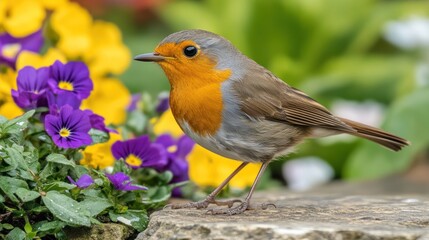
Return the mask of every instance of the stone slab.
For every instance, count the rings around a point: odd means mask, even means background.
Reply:
[[[422,240],[429,239],[429,194],[393,196],[389,195],[375,196],[352,195],[348,196],[337,194],[294,194],[284,191],[277,191],[269,193],[260,192],[256,194],[253,202],[258,203],[268,201],[276,204],[278,208],[270,208],[266,210],[250,210],[240,215],[230,216],[206,214],[206,210],[186,209],[180,209],[176,210],[166,209],[156,212],[151,215],[148,229],[138,235],[137,239],[216,239],[220,240],[233,239],[285,239],[292,240],[309,239],[333,239],[337,240],[348,239],[388,240],[399,239],[415,239]]]

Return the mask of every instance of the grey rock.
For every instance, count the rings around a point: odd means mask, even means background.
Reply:
[[[429,239],[429,195],[375,196],[369,196],[355,195],[347,196],[336,194],[293,194],[283,191],[271,193],[258,193],[255,197],[253,202],[257,204],[266,201],[277,204],[277,208],[250,210],[240,215],[231,216],[215,215],[207,214],[206,210],[186,209],[165,209],[151,214],[149,227],[136,238],[140,240],[145,239],[213,239],[221,240],[228,239],[277,239],[300,240],[325,239],[342,240],[348,239],[377,240],[410,239],[423,240]]]
[[[65,231],[67,236],[69,240],[110,240],[108,239],[117,240],[124,240],[128,238],[133,232],[133,230],[126,226],[121,224],[109,223],[104,224],[94,225],[90,228],[81,227],[79,228],[67,228]]]

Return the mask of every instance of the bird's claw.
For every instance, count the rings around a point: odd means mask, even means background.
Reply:
[[[252,205],[248,203],[250,202],[241,202],[240,205],[237,206],[233,208],[224,209],[226,208],[214,209],[210,209],[205,213],[210,214],[216,215],[223,214],[230,215],[234,215],[242,213],[247,210],[253,210],[261,208],[259,209],[265,210],[269,208],[271,206],[275,208],[277,208],[277,206],[275,204],[271,203],[264,203],[256,205]]]
[[[222,208],[210,209],[205,213],[209,214],[218,215],[222,214],[229,215],[234,215],[239,214],[247,210],[249,206],[249,203],[245,201],[246,202],[241,202],[238,206],[231,208]]]
[[[169,204],[164,207],[165,210],[166,208],[177,209],[194,208],[198,209],[207,208],[210,204],[214,204],[218,206],[228,206],[228,208],[229,208],[233,207],[234,203],[241,203],[243,202],[239,199],[225,200],[216,200],[209,198],[206,199],[201,201],[195,202],[190,202],[183,204]]]

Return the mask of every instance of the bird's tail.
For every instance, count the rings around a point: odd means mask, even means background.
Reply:
[[[350,133],[353,135],[367,139],[377,143],[395,151],[399,151],[405,146],[409,145],[410,142],[402,138],[389,133],[377,128],[373,127],[360,123],[351,120],[340,118],[340,120],[348,125],[357,131],[356,133]]]

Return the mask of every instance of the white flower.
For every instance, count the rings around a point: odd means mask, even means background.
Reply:
[[[103,170],[107,173],[112,174],[114,170],[113,166],[109,166],[107,167]]]
[[[334,171],[331,166],[321,159],[317,157],[305,157],[287,161],[282,168],[283,177],[287,182],[290,189],[297,191],[304,191],[321,184],[329,182],[334,176]]]
[[[384,111],[384,107],[380,104],[376,102],[372,101],[359,102],[353,101],[341,100],[337,100],[332,103],[331,110],[334,115],[345,118],[362,123],[372,126],[379,127],[382,121]]]
[[[391,21],[386,24],[384,31],[384,35],[387,40],[393,44],[401,48],[406,49],[425,48],[429,48],[429,19],[427,18],[417,16],[413,16],[408,19],[399,21]]]

